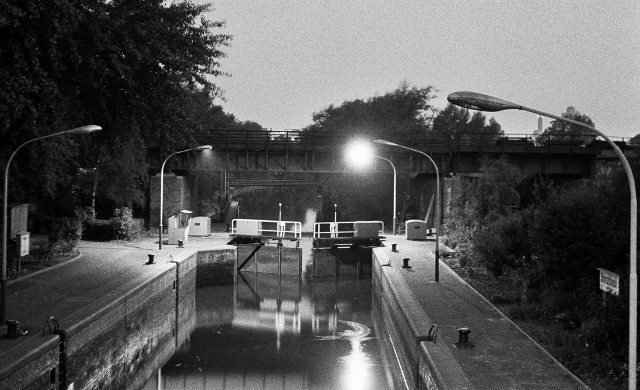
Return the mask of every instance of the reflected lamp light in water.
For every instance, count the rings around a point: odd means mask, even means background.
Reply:
[[[349,355],[342,357],[341,360],[344,366],[343,377],[344,388],[353,390],[368,389],[370,388],[369,378],[370,374],[369,372],[373,364],[370,357],[362,350],[361,340],[351,339],[351,345],[352,349]]]

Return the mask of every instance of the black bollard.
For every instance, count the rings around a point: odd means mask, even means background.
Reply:
[[[411,268],[413,267],[409,266],[409,262],[410,258],[403,258],[403,264],[402,268]]]
[[[7,338],[12,339],[17,339],[17,329],[18,321],[14,320],[8,320],[4,322],[7,326]]]
[[[182,240],[178,240],[178,248],[183,248],[184,246],[184,241]]]
[[[155,264],[154,258],[154,254],[148,254],[148,263],[147,261],[146,265],[150,265]]]
[[[459,330],[458,328],[459,336],[459,343],[462,344],[468,344],[469,340],[469,337],[470,329],[466,328],[460,328]]]
[[[392,248],[391,251],[393,252],[397,252],[397,244],[393,243],[395,244],[392,244]]]
[[[459,341],[454,345],[458,348],[473,348],[475,344],[469,343],[469,335],[471,331],[469,328],[460,328],[458,329],[459,337]]]

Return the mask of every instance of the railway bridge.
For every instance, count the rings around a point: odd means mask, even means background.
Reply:
[[[212,145],[212,151],[196,158],[196,154],[183,154],[172,158],[170,166],[195,173],[205,171],[257,173],[274,172],[331,173],[349,171],[350,167],[345,163],[344,154],[346,145],[353,139],[372,139],[370,135],[335,132],[309,133],[298,130],[272,131],[264,130],[226,130],[213,133],[196,134],[197,143]],[[593,175],[596,162],[616,159],[606,143],[596,137],[566,136],[562,139],[537,139],[530,135],[511,135],[503,136],[476,134],[457,134],[449,139],[434,139],[422,135],[386,134],[378,137],[425,152],[431,156],[438,166],[440,173],[447,176],[479,174],[480,157],[497,158],[505,155],[510,162],[520,167],[528,174],[541,174],[553,176],[586,177]],[[377,154],[389,159],[400,173],[433,173],[432,164],[423,156],[403,149],[377,145]],[[161,162],[156,150],[150,150],[150,165],[159,167]],[[617,141],[623,150],[630,150],[625,141]]]
[[[344,156],[346,146],[354,139],[373,139],[371,135],[337,132],[314,133],[297,130],[274,131],[264,130],[222,130],[211,133],[195,135],[198,145],[212,145],[212,150],[196,153],[184,153],[171,158],[164,173],[175,172],[178,176],[189,175],[197,177],[214,173],[220,182],[221,191],[227,199],[231,187],[236,191],[243,187],[282,186],[290,187],[319,186],[321,175],[349,172],[353,169],[346,163]],[[480,158],[498,159],[504,156],[513,164],[519,167],[528,175],[543,175],[557,179],[578,179],[592,176],[601,165],[617,164],[617,158],[606,142],[598,138],[581,135],[565,136],[561,139],[544,139],[524,134],[501,136],[477,134],[457,134],[447,139],[436,139],[421,135],[386,133],[375,137],[420,150],[428,154],[438,166],[441,177],[447,178],[480,176]],[[431,162],[422,155],[400,148],[376,145],[376,154],[391,161],[398,174],[410,175],[414,181],[422,181],[428,192],[436,191],[430,183],[435,180],[435,171]],[[162,162],[157,150],[150,149],[149,162],[152,167],[160,167]],[[392,168],[389,163],[375,165],[375,173],[392,173]],[[636,150],[621,140],[616,140],[620,147],[627,153],[632,153]],[[152,181],[151,214],[154,215],[154,185]]]

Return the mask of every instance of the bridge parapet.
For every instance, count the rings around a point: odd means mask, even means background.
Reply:
[[[373,134],[335,131],[273,130],[238,130],[226,129],[208,133],[201,133],[195,134],[195,138],[202,144],[209,144],[218,149],[237,147],[257,146],[259,149],[284,147],[305,148],[313,147],[318,148],[325,146],[335,147],[342,145],[355,138],[365,139],[382,138],[405,145],[454,149],[464,145],[483,146],[528,145],[532,147],[557,147],[601,149],[608,148],[607,144],[596,135],[572,134],[557,135],[553,134],[510,134],[500,135],[496,134],[456,133],[446,137],[434,135],[427,133],[414,133],[400,132]],[[625,139],[620,137],[612,137],[620,147],[626,146]]]

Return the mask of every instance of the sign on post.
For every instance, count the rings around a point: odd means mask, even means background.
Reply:
[[[605,292],[608,292],[614,295],[619,296],[619,282],[620,278],[618,274],[612,272],[601,268],[598,268],[600,275],[599,279],[600,283],[600,289]]]

